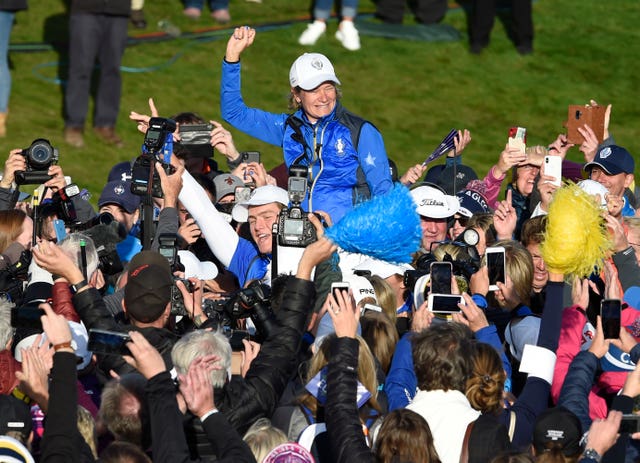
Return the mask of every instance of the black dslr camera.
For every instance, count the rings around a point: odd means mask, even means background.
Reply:
[[[131,192],[136,195],[143,196],[150,192],[152,197],[162,198],[163,194],[158,173],[155,169],[155,162],[159,162],[167,175],[175,174],[175,168],[158,157],[161,152],[168,134],[172,134],[176,128],[176,122],[170,119],[160,118],[155,117],[150,119],[148,127],[143,144],[147,151],[140,155],[134,162],[131,172]],[[149,190],[149,182],[151,182],[151,187]]]
[[[314,226],[309,220],[306,213],[300,206],[306,195],[307,189],[307,167],[294,164],[289,168],[288,191],[289,199],[292,204],[290,208],[283,208],[278,216],[277,229],[277,238],[279,246],[292,247],[305,247],[317,240],[316,230]]]
[[[263,340],[269,337],[275,332],[276,328],[275,317],[270,302],[270,288],[266,285],[262,284],[258,281],[254,281],[246,288],[239,290],[229,299],[225,305],[225,311],[233,321],[249,317],[252,321],[256,328],[256,339]]]
[[[21,155],[26,158],[26,171],[15,171],[15,181],[17,185],[30,184],[41,184],[53,178],[47,172],[49,167],[57,163],[59,158],[58,150],[52,146],[48,140],[39,138],[33,141],[30,147],[22,150]]]

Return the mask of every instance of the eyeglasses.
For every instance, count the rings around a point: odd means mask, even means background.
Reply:
[[[469,222],[469,218],[467,217],[454,217],[453,221],[454,225],[456,221],[457,222],[463,227],[467,227],[467,226]]]

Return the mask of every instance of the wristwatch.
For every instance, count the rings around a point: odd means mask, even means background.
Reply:
[[[598,463],[600,463],[602,457],[601,456],[597,451],[592,448],[589,448],[584,451],[583,456],[583,457],[592,459],[596,461]]]
[[[87,281],[83,279],[79,282],[74,284],[71,284],[69,287],[71,291],[72,294],[74,295],[80,290],[88,285]]]

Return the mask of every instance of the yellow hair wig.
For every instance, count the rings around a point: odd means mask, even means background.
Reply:
[[[602,213],[602,209],[594,197],[585,192],[577,184],[569,183],[556,191],[549,207],[548,219],[545,238],[540,247],[542,256],[550,272],[559,273],[584,277],[601,268],[610,249],[611,243]]]

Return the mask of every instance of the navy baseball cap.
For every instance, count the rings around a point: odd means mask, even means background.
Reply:
[[[140,196],[134,195],[131,191],[131,185],[129,181],[120,181],[116,180],[107,183],[103,189],[98,202],[98,206],[100,209],[103,205],[110,204],[115,204],[121,207],[130,214],[134,212],[139,207],[141,200]]]
[[[585,170],[589,172],[595,166],[602,168],[608,175],[616,175],[621,173],[632,174],[634,173],[635,165],[634,159],[631,155],[625,148],[615,145],[609,145],[601,148],[597,153],[593,161],[587,163],[584,167]]]

